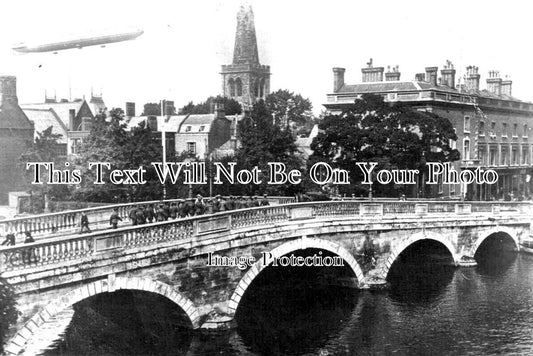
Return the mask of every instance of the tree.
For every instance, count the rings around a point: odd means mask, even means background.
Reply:
[[[65,164],[66,152],[61,152],[65,150],[59,142],[62,136],[61,134],[54,134],[52,125],[41,132],[37,132],[35,141],[30,144],[25,152],[21,155],[20,159],[25,167],[27,162],[50,162],[54,164],[55,169],[66,170]],[[32,210],[35,212],[40,212],[48,207],[48,203],[49,199],[61,199],[69,195],[69,190],[67,185],[59,184],[48,184],[48,171],[45,169],[40,169],[40,180],[43,184],[32,184],[34,178],[34,169],[29,169],[25,171],[25,178],[28,187],[32,195]]]
[[[161,160],[161,152],[158,143],[144,123],[127,131],[124,119],[124,112],[120,109],[112,109],[109,118],[102,116],[97,116],[90,132],[83,142],[80,148],[80,156],[75,163],[82,173],[83,179],[76,192],[79,198],[87,201],[110,202],[120,202],[137,200],[158,199],[162,197],[162,188],[150,163]],[[142,165],[146,170],[144,177],[148,182],[144,184],[123,184],[115,185],[106,180],[104,184],[93,184],[97,180],[95,167],[89,169],[89,164],[97,162],[108,162],[112,170],[137,170]],[[104,168],[104,173],[108,172],[108,168]]]
[[[142,116],[161,116],[161,103],[146,103],[144,106]],[[167,112],[164,114],[175,115],[176,111],[174,105],[170,105],[170,103],[164,100],[163,105],[164,107],[165,105]]]
[[[352,182],[362,182],[362,171],[356,166],[356,162],[378,162],[377,169],[419,169],[421,173],[426,162],[446,162],[458,160],[460,156],[458,151],[450,147],[450,141],[458,139],[451,123],[446,119],[429,112],[415,111],[401,103],[391,104],[384,102],[383,97],[372,95],[365,95],[360,99],[356,100],[352,106],[338,115],[327,115],[318,127],[323,131],[313,140],[311,147],[314,152],[310,163],[322,160],[327,162],[336,168],[341,168],[348,171]],[[382,194],[392,194],[393,184],[386,186],[374,184],[373,189]],[[341,187],[345,193],[361,194],[361,187],[353,184]]]
[[[312,105],[309,99],[303,98],[300,94],[296,94],[287,90],[279,90],[268,95],[265,101],[267,109],[272,115],[275,123],[278,125],[286,126],[290,126],[296,134],[306,131],[310,131],[314,123],[312,111]]]
[[[235,157],[239,168],[251,169],[256,166],[265,173],[269,172],[268,167],[268,162],[278,162],[285,163],[288,170],[302,167],[300,160],[295,155],[297,149],[294,138],[289,128],[276,125],[273,121],[271,113],[262,99],[254,105],[250,117],[245,118],[238,123],[238,129],[241,146],[237,151]],[[274,185],[266,185],[269,176],[264,176],[262,180],[264,184],[260,187],[249,185],[242,187],[247,194],[254,194],[256,189],[273,194],[287,194],[292,195],[296,187],[290,184],[286,184],[278,186]]]
[[[215,103],[219,103],[224,105],[225,115],[232,115],[241,114],[242,110],[241,106],[235,99],[219,96],[215,97],[211,96],[205,101],[195,105],[192,101],[180,109],[180,114],[211,114]]]
[[[10,326],[16,323],[18,315],[18,312],[16,308],[16,304],[15,295],[13,290],[7,283],[3,278],[0,278],[0,352],[3,352],[3,347],[6,335]]]

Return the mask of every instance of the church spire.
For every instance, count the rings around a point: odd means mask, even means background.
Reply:
[[[259,60],[257,43],[254,20],[254,16],[251,5],[242,5],[237,15],[237,25],[235,41],[233,64],[259,64]]]

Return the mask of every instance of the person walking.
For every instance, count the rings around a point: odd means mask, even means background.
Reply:
[[[85,228],[89,234],[91,231],[89,227],[89,221],[86,212],[82,212],[81,215],[80,226],[81,226],[80,230],[80,234],[84,232]]]
[[[146,220],[148,223],[152,223],[155,217],[155,214],[153,204],[150,204],[145,208],[144,213]]]
[[[110,224],[114,230],[115,229],[116,229],[118,225],[118,221],[122,221],[122,219],[118,214],[118,209],[116,208],[114,208],[112,213],[110,217]]]
[[[137,213],[137,208],[134,204],[128,215],[131,221],[133,226],[137,225],[137,221],[136,217]]]

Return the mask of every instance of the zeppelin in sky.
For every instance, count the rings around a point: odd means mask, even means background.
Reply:
[[[84,37],[74,37],[66,38],[62,40],[48,43],[34,44],[21,43],[11,48],[17,52],[26,53],[55,52],[75,48],[80,49],[84,47],[99,45],[103,45],[111,43],[126,41],[135,39],[144,33],[144,31],[139,29],[125,31],[112,33],[105,33]]]

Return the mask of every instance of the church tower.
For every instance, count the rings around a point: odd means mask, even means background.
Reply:
[[[266,97],[270,92],[270,66],[260,64],[259,60],[253,13],[251,5],[241,6],[237,16],[237,24],[233,59],[233,63],[228,65],[222,65],[222,95],[234,99],[240,103],[244,110],[248,110],[257,101]]]

